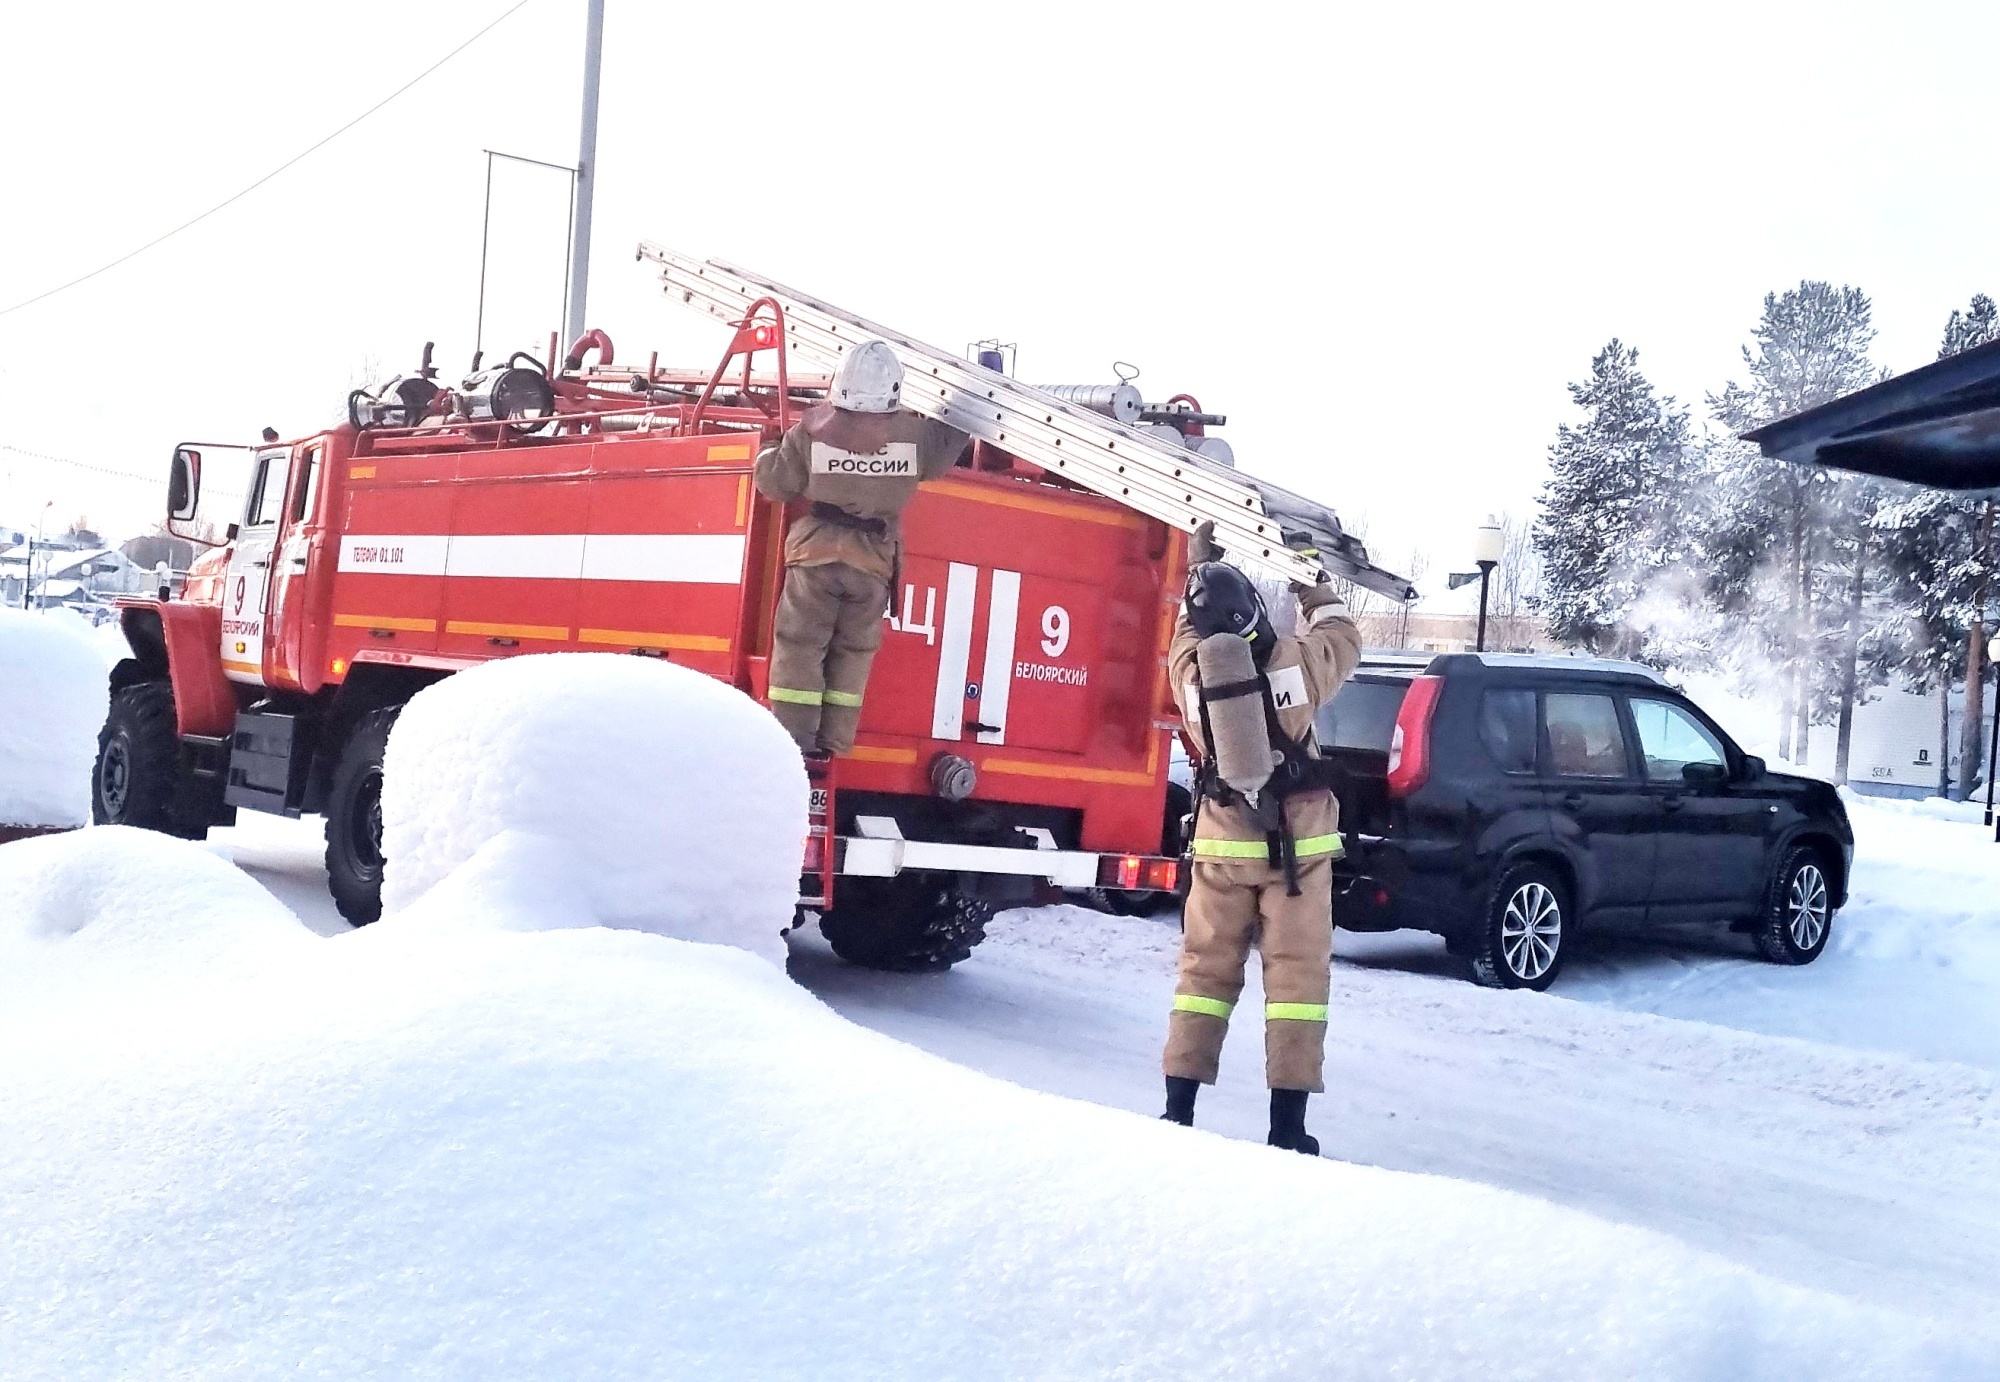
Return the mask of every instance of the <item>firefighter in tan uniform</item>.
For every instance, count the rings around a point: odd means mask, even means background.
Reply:
[[[760,494],[783,503],[804,499],[810,507],[793,521],[786,540],[784,582],[776,612],[768,694],[772,711],[807,755],[846,754],[853,745],[871,664],[883,637],[884,616],[891,606],[901,558],[900,514],[923,482],[951,469],[966,442],[964,433],[901,409],[902,366],[886,343],[870,340],[846,354],[833,378],[827,402],[816,406],[755,462],[755,482]]]
[[[1270,1145],[1318,1155],[1318,1143],[1303,1128],[1307,1097],[1321,1089],[1332,946],[1331,897],[1333,862],[1342,854],[1337,806],[1313,734],[1314,713],[1338,691],[1359,661],[1360,633],[1330,585],[1296,586],[1300,624],[1294,637],[1276,638],[1257,588],[1242,572],[1219,561],[1208,524],[1191,543],[1187,594],[1169,654],[1172,684],[1199,757],[1191,886],[1184,912],[1184,938],[1164,1060],[1168,1119],[1191,1126],[1198,1087],[1216,1081],[1221,1047],[1243,983],[1248,950],[1256,944],[1262,959],[1267,1075],[1271,1093]],[[1270,775],[1253,793],[1238,790],[1257,781],[1260,771]]]

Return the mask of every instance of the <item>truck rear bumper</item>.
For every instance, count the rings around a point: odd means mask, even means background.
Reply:
[[[1025,849],[865,836],[846,836],[837,838],[835,876],[894,877],[908,870],[1003,875],[1039,879],[1061,888],[1104,888],[1140,891],[1172,891],[1178,881],[1179,859],[1149,855],[1122,855],[1052,849]]]

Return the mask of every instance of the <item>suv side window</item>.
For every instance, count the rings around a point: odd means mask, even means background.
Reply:
[[[1554,772],[1565,777],[1618,778],[1633,776],[1616,703],[1611,694],[1550,692],[1545,698],[1545,714]]]
[[[1680,706],[1664,700],[1634,697],[1630,701],[1648,777],[1653,779],[1678,780],[1685,765],[1692,762],[1726,765],[1726,757],[1722,746],[1709,731]]]
[[[1482,744],[1497,766],[1506,773],[1533,773],[1536,768],[1536,693],[1531,690],[1490,689],[1482,693],[1479,716],[1479,731]]]

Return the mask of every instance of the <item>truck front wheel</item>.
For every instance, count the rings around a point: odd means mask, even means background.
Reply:
[[[132,826],[199,840],[205,836],[208,821],[191,822],[175,806],[184,793],[178,756],[179,743],[173,692],[169,682],[147,681],[127,685],[112,696],[106,722],[99,736],[99,751],[93,773],[93,820],[99,824]]]
[[[374,710],[360,719],[350,734],[336,768],[326,809],[326,866],[330,890],[340,914],[356,927],[378,920],[382,909],[381,892],[383,871],[381,796],[383,754],[400,706]]]
[[[822,916],[821,931],[837,955],[850,963],[869,968],[901,972],[940,972],[963,960],[982,939],[995,908],[992,903],[964,892],[950,875],[913,873],[891,878],[846,877],[836,880],[835,906]]]

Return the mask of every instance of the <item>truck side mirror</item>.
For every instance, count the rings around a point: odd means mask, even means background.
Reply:
[[[184,447],[174,450],[169,479],[168,516],[171,521],[189,521],[194,518],[199,500],[201,457],[200,452]]]

